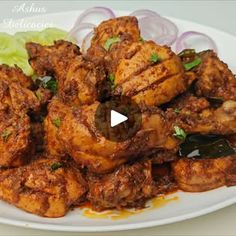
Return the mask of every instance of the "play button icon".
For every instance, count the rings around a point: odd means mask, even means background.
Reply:
[[[111,122],[111,127],[113,127],[129,119],[128,118],[128,117],[125,116],[120,113],[115,111],[116,110],[111,110],[111,116],[110,120]]]
[[[133,137],[137,132],[141,128],[142,118],[141,112],[139,107],[131,98],[124,96],[114,96],[109,100],[100,104],[97,108],[95,116],[95,123],[96,127],[105,138],[115,142],[122,142],[128,139]]]

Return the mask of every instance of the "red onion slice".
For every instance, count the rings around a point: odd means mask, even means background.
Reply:
[[[140,19],[139,21],[139,25],[141,33],[141,36],[145,39],[149,40],[153,40],[155,42],[160,45],[168,45],[168,46],[172,45],[175,41],[177,37],[178,33],[178,29],[176,25],[174,23],[167,19],[159,16],[152,16],[150,17],[145,17]]]
[[[74,25],[75,26],[79,25],[82,23],[91,23],[96,25],[102,21],[105,20],[112,18],[115,18],[115,14],[114,13],[111,9],[104,7],[94,7],[86,10],[80,15],[79,16],[76,21]]]
[[[141,10],[137,10],[131,13],[130,16],[134,16],[138,19],[140,19],[146,17],[153,17],[157,16],[161,17],[160,16],[157,12],[151,10],[143,9],[139,9]]]
[[[187,31],[180,35],[176,42],[176,52],[178,53],[185,49],[192,48],[196,49],[196,51],[200,51],[208,49],[211,49],[217,52],[217,47],[215,43],[212,38],[211,38],[207,35],[206,34],[194,31]],[[191,38],[193,41],[192,43],[188,42],[187,43],[187,39],[189,42]],[[206,45],[206,42],[208,46],[204,46]],[[200,41],[199,39],[200,37]],[[204,41],[204,45],[203,43]]]
[[[86,53],[87,49],[90,47],[92,38],[94,34],[94,33],[92,30],[91,32],[87,34],[84,38],[82,42],[81,49],[82,53]]]
[[[72,28],[68,35],[68,38],[70,38],[72,37],[76,39],[77,43],[81,48],[82,46],[83,40],[88,34],[93,33],[93,31],[96,26],[94,24],[86,23],[82,23]]]

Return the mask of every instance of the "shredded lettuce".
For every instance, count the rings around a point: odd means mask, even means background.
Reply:
[[[26,42],[33,42],[38,43],[44,45],[52,45],[55,40],[65,39],[68,40],[67,37],[68,33],[60,29],[54,28],[47,28],[41,31],[36,31],[18,32],[14,34],[16,35],[12,35],[5,33],[0,33],[0,64],[6,64],[10,66],[16,65],[21,68],[26,75],[32,76],[34,72],[28,62],[28,55],[25,46]]]

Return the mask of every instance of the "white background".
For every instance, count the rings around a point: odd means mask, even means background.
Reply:
[[[16,13],[13,9],[25,2],[28,6],[32,3],[37,7],[44,8],[46,13],[67,11],[79,9],[85,9],[94,6],[105,6],[120,10],[131,10],[146,8],[157,11],[159,14],[180,18],[189,20],[215,27],[230,33],[236,35],[236,1],[203,1],[205,0],[197,1],[144,1],[146,0],[140,1],[131,0],[129,1],[112,0],[108,1],[0,1],[0,23],[9,18],[19,18],[31,16],[37,14],[22,12]],[[98,235],[109,235],[136,236],[143,235],[147,236],[152,235],[230,235],[236,235],[236,205],[234,205],[211,214],[194,219],[174,224],[147,229],[119,232],[94,234],[76,233],[51,232],[45,231],[26,229],[3,225],[0,225],[0,235],[58,235],[56,236],[65,235],[69,236],[72,235]],[[236,45],[232,45],[232,53],[236,53]]]

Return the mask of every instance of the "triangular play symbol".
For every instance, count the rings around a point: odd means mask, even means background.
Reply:
[[[128,117],[125,116],[120,113],[115,111],[116,110],[111,110],[111,127],[113,127],[129,119],[128,118]]]

